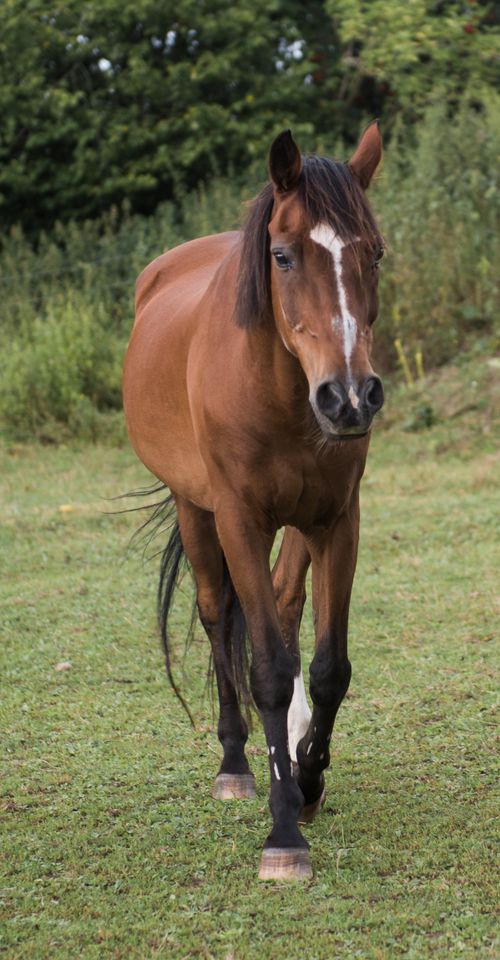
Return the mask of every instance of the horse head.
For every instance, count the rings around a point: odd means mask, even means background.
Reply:
[[[383,244],[364,194],[382,157],[381,139],[376,121],[367,128],[350,163],[340,163],[318,156],[302,157],[289,131],[280,134],[272,144],[269,163],[272,188],[272,205],[268,227],[271,262],[269,281],[274,321],[285,347],[299,360],[308,382],[310,403],[323,434],[331,439],[364,436],[384,399],[382,383],[371,367],[372,327],[378,311],[377,284],[379,263],[383,254]]]

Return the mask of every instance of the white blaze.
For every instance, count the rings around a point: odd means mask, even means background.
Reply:
[[[350,400],[353,407],[356,409],[359,407],[359,399],[351,385],[349,389],[348,394]]]
[[[303,676],[301,671],[300,675],[294,678],[294,690],[292,700],[288,712],[287,720],[289,747],[290,758],[293,762],[297,762],[297,745],[307,731],[309,724],[311,713],[306,697]]]
[[[357,334],[357,322],[348,309],[346,289],[343,282],[342,251],[346,244],[340,239],[332,228],[324,223],[319,223],[310,232],[311,239],[325,248],[331,253],[334,264],[339,303],[340,321],[343,329],[344,351],[348,369],[356,340]],[[335,327],[339,318],[332,318],[332,323]]]

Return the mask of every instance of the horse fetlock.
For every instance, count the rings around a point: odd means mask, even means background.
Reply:
[[[304,825],[312,823],[324,805],[326,797],[326,792],[324,782],[320,781],[320,786],[322,782],[322,786],[321,793],[313,800],[307,799],[299,814],[298,819],[299,825]]]
[[[309,845],[306,839],[302,834],[297,824],[297,818],[301,808],[299,808],[293,817],[289,816],[284,820],[276,821],[264,844],[264,849],[271,848],[296,848],[309,849]]]
[[[224,755],[221,763],[220,772],[223,773],[246,774],[250,773],[250,768],[244,752],[246,737],[245,739],[237,740],[228,738],[224,739],[220,738],[224,751]]]
[[[218,738],[223,747],[230,749],[233,744],[243,748],[248,738],[248,727],[245,721],[239,712],[232,716],[223,716],[219,719],[218,726]]]
[[[323,740],[312,738],[307,734],[298,745],[297,752],[298,767],[300,772],[304,774],[310,773],[315,774],[322,771],[328,767],[330,763],[330,755],[329,750]]]
[[[316,802],[324,790],[324,778],[323,771],[330,765],[330,755],[327,747],[318,744],[316,748],[311,748],[311,740],[308,745],[305,737],[297,749],[298,762],[295,775],[299,787],[303,795],[305,806]]]

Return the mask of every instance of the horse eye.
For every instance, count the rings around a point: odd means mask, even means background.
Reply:
[[[375,254],[373,265],[374,268],[378,268],[379,265],[384,255],[384,247],[382,246],[380,247],[379,247]]]
[[[292,269],[293,265],[292,261],[288,258],[284,252],[280,250],[272,251],[276,264],[280,269],[287,270]]]

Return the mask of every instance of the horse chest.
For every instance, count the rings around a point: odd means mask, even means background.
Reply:
[[[283,461],[278,467],[274,464],[274,475],[267,478],[268,490],[273,499],[272,508],[279,526],[292,525],[304,532],[308,532],[317,527],[329,526],[342,513],[347,509],[358,486],[362,471],[359,467],[346,469],[342,463],[328,469],[322,468],[310,457],[291,464],[289,459]]]

